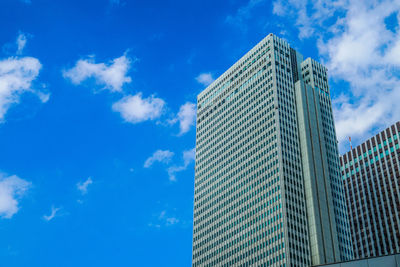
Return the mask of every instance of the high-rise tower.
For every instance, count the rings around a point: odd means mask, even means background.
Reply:
[[[400,134],[400,122],[397,122],[381,132],[341,156],[340,160],[342,168],[343,181],[345,186],[347,203],[349,211],[352,237],[355,257],[362,258],[380,256],[389,254],[400,253]]]
[[[343,188],[341,181],[339,161],[326,69],[320,64],[311,59],[305,59],[285,41],[270,34],[252,49],[208,87],[198,97],[193,242],[193,266],[305,266],[352,259],[352,249]]]

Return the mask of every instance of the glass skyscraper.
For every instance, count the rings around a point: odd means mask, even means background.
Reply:
[[[284,40],[270,34],[258,44],[202,92],[198,95],[193,240],[193,266],[307,266],[351,259],[353,254],[343,186],[341,179],[339,160],[326,68],[310,58],[305,59]]]

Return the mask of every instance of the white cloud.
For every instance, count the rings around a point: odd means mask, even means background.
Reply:
[[[19,55],[21,55],[25,46],[26,46],[27,40],[27,38],[25,34],[21,33],[20,33],[17,38],[16,42],[17,48],[16,54]]]
[[[182,135],[186,133],[190,130],[191,126],[195,125],[196,117],[196,104],[188,102],[181,106],[179,111],[175,118],[168,120],[168,123],[171,125],[175,124],[179,121],[180,130],[179,135]]]
[[[166,214],[166,210],[162,210],[164,211],[161,211],[159,216],[158,219],[164,219]]]
[[[287,11],[287,9],[283,2],[284,1],[277,1],[273,2],[273,13],[276,15],[281,16],[285,15],[285,14]]]
[[[168,150],[158,150],[154,152],[152,156],[147,159],[144,164],[144,167],[147,168],[151,167],[153,163],[157,162],[168,163],[169,163],[174,155],[174,153]]]
[[[183,152],[183,158],[185,166],[189,165],[191,162],[195,160],[195,148],[188,150]]]
[[[42,103],[44,103],[48,102],[48,101],[50,98],[50,93],[46,93],[41,91],[36,91],[35,93]]]
[[[112,107],[114,111],[119,112],[125,121],[132,123],[137,123],[142,122],[148,120],[153,120],[160,117],[162,115],[165,104],[164,100],[151,96],[147,98],[142,98],[142,94],[140,93],[134,95],[129,95],[114,103]]]
[[[18,103],[21,95],[25,92],[30,92],[36,94],[44,94],[39,91],[32,89],[32,83],[38,76],[40,70],[42,66],[37,58],[29,57],[15,58],[11,57],[11,58],[0,60],[0,122],[3,122],[5,115],[10,107],[14,104]],[[41,97],[42,103],[43,101]]]
[[[131,83],[131,77],[127,75],[129,69],[132,62],[126,55],[120,57],[113,60],[110,64],[102,63],[95,63],[93,58],[84,59],[78,60],[75,66],[68,70],[64,70],[63,74],[65,78],[69,79],[72,83],[77,85],[90,78],[94,78],[97,83],[103,85],[112,92],[123,92],[123,87],[125,83]],[[134,95],[127,95],[111,105],[114,112],[118,112],[125,121],[134,124],[149,120],[154,120],[158,118],[163,114],[166,104],[164,100],[153,95],[144,99],[141,92],[140,92]]]
[[[131,77],[126,76],[131,64],[131,60],[125,55],[124,56],[114,59],[110,64],[100,63],[95,63],[93,58],[79,60],[74,67],[63,72],[64,77],[70,79],[72,83],[79,84],[90,78],[94,78],[98,84],[102,84],[103,85],[112,92],[123,92],[123,84],[131,82]],[[152,95],[147,98],[143,98],[141,92],[134,95],[127,95],[116,102],[112,105],[112,109],[120,114],[125,121],[133,124],[149,120],[153,120],[158,118],[164,113],[165,101]]]
[[[166,225],[169,226],[179,223],[179,219],[178,219],[174,217],[168,217],[170,218],[166,218]]]
[[[180,135],[187,133],[190,129],[195,123],[196,117],[196,105],[193,103],[188,102],[181,106],[176,119],[171,122],[174,122],[179,121],[180,131]]]
[[[211,73],[202,73],[200,74],[195,78],[197,81],[198,82],[204,85],[204,86],[208,86],[209,85],[213,82],[214,82],[215,79],[213,77]]]
[[[151,223],[147,224],[151,227],[160,228],[163,226],[171,226],[179,223],[180,221],[176,217],[168,216],[166,210],[162,210],[164,211],[161,211],[156,220],[156,222]]]
[[[87,194],[88,186],[92,184],[93,182],[90,176],[88,179],[83,182],[78,182],[76,186],[77,186],[77,188],[81,193],[83,195]]]
[[[301,39],[310,37],[316,34],[323,33],[323,31],[317,29],[325,26],[325,22],[335,16],[337,12],[342,12],[349,0],[310,0],[306,1],[298,0],[277,0],[273,2],[273,13],[276,15],[294,19],[299,31],[299,36]]]
[[[75,66],[68,70],[63,71],[64,77],[70,79],[73,84],[78,85],[87,79],[94,78],[97,83],[104,86],[111,91],[116,92],[122,91],[122,88],[125,83],[131,83],[131,77],[126,75],[129,69],[131,64],[131,60],[125,55],[114,59],[109,64],[103,63],[95,63],[94,58],[82,59],[78,60]]]
[[[57,213],[60,209],[61,208],[56,208],[53,206],[51,207],[51,211],[50,215],[43,215],[43,219],[47,221],[49,221],[53,219],[55,216],[56,218]]]
[[[176,181],[176,173],[186,170],[187,168],[190,164],[192,162],[195,160],[195,148],[188,150],[183,152],[183,161],[184,161],[183,165],[177,166],[176,165],[172,166],[167,169],[170,181]]]
[[[31,183],[18,177],[17,175],[7,176],[0,172],[0,217],[5,218],[10,218],[19,211],[19,202],[31,185]]]
[[[318,49],[329,70],[329,74],[337,81],[343,80],[348,82],[350,90],[335,95],[335,88],[331,89],[334,96],[333,103],[338,139],[343,142],[350,135],[356,144],[370,136],[379,129],[382,129],[399,120],[400,108],[400,52],[400,29],[399,25],[400,9],[400,2],[391,0],[381,1],[366,0],[362,1],[352,1],[339,0],[335,1],[311,1],[311,4],[286,5],[289,9],[283,15],[293,17],[300,28],[300,37],[318,36]],[[386,20],[392,15],[396,25],[388,25]],[[337,15],[336,19],[332,19],[332,14]],[[291,0],[285,3],[299,2]]]

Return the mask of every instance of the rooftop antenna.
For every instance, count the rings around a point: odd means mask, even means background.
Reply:
[[[353,149],[351,141],[351,137],[349,135],[349,140],[351,151]]]

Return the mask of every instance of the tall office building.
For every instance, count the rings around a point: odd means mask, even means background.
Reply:
[[[335,130],[333,121],[326,68],[310,58],[303,61],[302,55],[289,46],[288,42],[270,34],[198,95],[193,240],[193,266],[307,266],[351,259],[353,255],[340,169]]]
[[[396,253],[400,253],[400,167],[400,147],[399,143],[400,135],[400,122],[398,122],[341,156],[340,160],[345,188],[347,203],[349,211],[350,221],[355,257],[360,258],[379,256]]]

